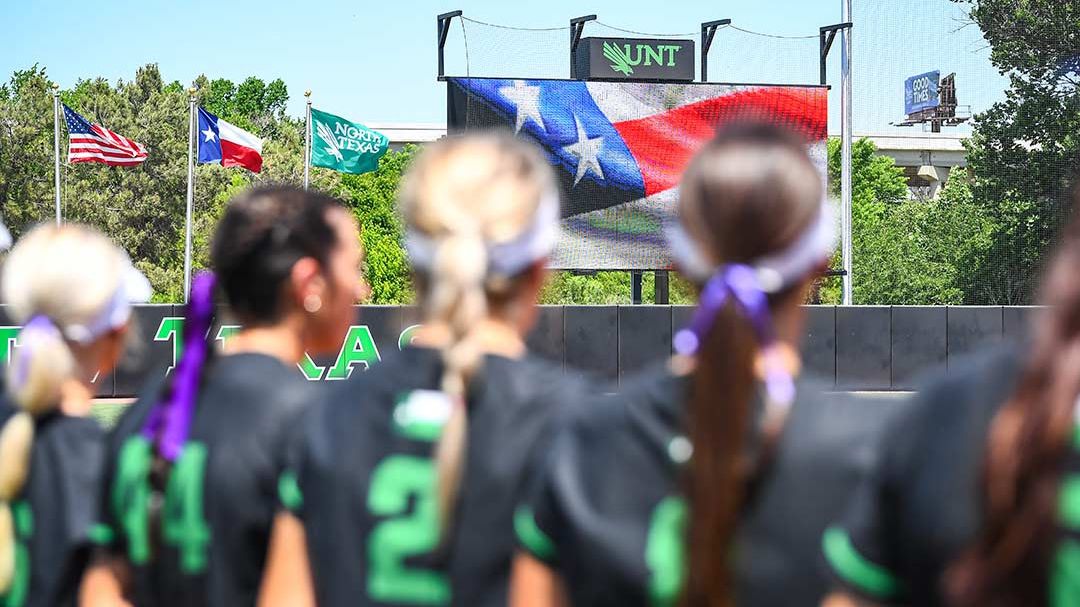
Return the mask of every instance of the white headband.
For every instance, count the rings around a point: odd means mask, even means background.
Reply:
[[[531,225],[519,235],[510,241],[487,245],[488,262],[488,274],[503,276],[514,276],[532,264],[550,255],[559,240],[560,230],[560,206],[558,193],[553,191],[542,196]],[[412,264],[416,270],[430,271],[434,265],[438,241],[409,228],[406,238],[406,248]]]
[[[66,338],[77,343],[85,344],[90,342],[111,330],[121,327],[130,319],[133,303],[147,303],[152,295],[152,288],[147,278],[127,259],[120,282],[111,300],[96,317],[84,324],[74,324],[64,327],[62,331]]]
[[[775,293],[804,277],[818,264],[830,258],[836,246],[836,227],[831,202],[823,199],[819,215],[794,242],[783,250],[762,257],[747,263],[755,270],[761,290],[767,293]],[[702,253],[698,244],[690,237],[677,219],[672,217],[665,225],[665,234],[674,260],[682,273],[692,280],[703,284],[708,281],[718,268]]]

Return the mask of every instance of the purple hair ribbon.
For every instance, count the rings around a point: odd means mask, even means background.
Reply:
[[[194,278],[191,289],[191,296],[186,308],[186,319],[183,333],[184,349],[174,371],[171,386],[164,398],[155,405],[143,426],[142,435],[156,444],[158,453],[168,461],[173,462],[178,457],[188,436],[195,409],[202,373],[210,348],[207,337],[214,311],[213,297],[216,280],[212,273],[201,273]]]
[[[752,267],[742,264],[729,264],[719,268],[707,282],[701,294],[699,305],[692,318],[690,325],[676,334],[673,343],[676,353],[685,356],[695,356],[711,329],[717,314],[731,298],[749,319],[761,348],[764,366],[766,391],[770,399],[779,404],[788,405],[794,400],[795,392],[794,382],[779,353],[767,295],[760,286],[756,272]]]
[[[15,381],[18,386],[24,385],[28,379],[29,371],[29,361],[32,360],[33,340],[23,339],[23,337],[32,333],[50,333],[60,337],[60,330],[50,318],[41,313],[32,317],[22,328],[19,335],[20,348],[14,356],[15,374]]]

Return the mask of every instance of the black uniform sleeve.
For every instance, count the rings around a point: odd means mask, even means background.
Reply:
[[[97,498],[94,513],[94,521],[90,528],[89,537],[91,543],[112,554],[120,554],[125,550],[123,533],[113,505],[114,483],[120,447],[126,438],[126,427],[132,424],[128,418],[136,415],[132,407],[121,418],[117,425],[107,436],[102,456],[100,488],[95,494]]]
[[[167,378],[151,378],[146,381],[139,391],[139,398],[124,411],[111,431],[107,433],[101,455],[99,486],[93,506],[93,522],[90,528],[89,537],[91,543],[110,553],[119,555],[125,553],[127,548],[121,521],[117,517],[116,494],[116,474],[121,452],[128,438],[140,432],[144,420],[155,403]]]
[[[883,436],[887,436],[878,460],[863,479],[853,495],[841,522],[828,528],[822,538],[822,546],[826,560],[836,581],[846,590],[878,602],[891,603],[902,600],[907,592],[900,573],[899,541],[903,532],[899,527],[897,513],[901,503],[911,450],[916,447],[914,437],[920,436],[915,429],[925,408],[924,403],[918,402],[890,422]]]
[[[574,503],[584,507],[585,496],[577,489],[585,482],[586,466],[590,460],[588,453],[590,437],[595,436],[596,419],[605,405],[610,406],[615,402],[611,397],[580,396],[581,402],[565,408],[554,418],[547,439],[540,441],[533,463],[531,476],[524,496],[515,512],[514,527],[517,542],[520,549],[552,567],[559,566],[559,537],[569,532],[576,522],[566,510],[566,504]]]
[[[277,484],[277,505],[279,511],[288,511],[303,521],[304,515],[304,493],[301,485],[307,478],[305,471],[311,462],[309,448],[312,440],[319,440],[316,429],[327,402],[319,401],[298,416],[295,424],[291,425],[283,442],[284,446],[281,456],[280,473]]]
[[[560,527],[561,514],[557,506],[558,502],[554,495],[556,488],[551,479],[550,473],[557,464],[553,460],[557,458],[557,448],[563,440],[561,435],[555,441],[556,448],[549,453],[536,458],[535,472],[523,499],[515,511],[513,523],[518,548],[552,567],[557,566],[557,549],[553,537],[552,531]]]

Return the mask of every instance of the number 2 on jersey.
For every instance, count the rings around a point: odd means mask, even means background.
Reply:
[[[207,452],[204,444],[192,442],[186,445],[173,466],[166,487],[162,523],[162,542],[179,550],[181,570],[187,574],[199,574],[206,570],[211,531],[203,513],[203,490]],[[151,494],[149,475],[154,456],[151,442],[138,435],[128,439],[121,448],[112,495],[113,510],[126,539],[129,558],[134,565],[145,565],[150,559],[149,503]]]
[[[384,459],[373,471],[367,501],[368,509],[373,516],[391,517],[377,524],[371,534],[368,544],[369,566],[367,588],[371,598],[378,601],[423,605],[438,605],[448,603],[450,598],[449,584],[445,576],[435,571],[406,566],[404,562],[406,558],[427,553],[437,548],[439,541],[439,526],[436,500],[434,495],[435,471],[431,459],[402,455],[393,455]],[[413,505],[412,513],[405,514],[411,501]]]

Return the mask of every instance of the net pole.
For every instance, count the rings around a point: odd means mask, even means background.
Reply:
[[[54,112],[54,181],[55,203],[55,217],[57,226],[60,226],[62,221],[61,202],[61,194],[60,171],[61,167],[60,158],[60,122],[61,116],[59,92],[59,85],[55,84],[53,86]]]
[[[312,132],[312,112],[311,90],[305,91],[306,103],[306,118],[305,141],[304,162],[303,185],[304,190],[309,189],[310,162],[311,158]]]
[[[852,273],[852,130],[853,122],[852,99],[852,26],[842,30],[843,37],[841,67],[841,120],[842,156],[841,160],[842,260],[843,274],[842,303],[846,306],[852,305],[853,278]],[[852,0],[841,0],[843,4],[843,22],[852,23]]]
[[[195,161],[194,152],[197,127],[195,88],[188,89],[189,97],[189,125],[187,187],[185,215],[184,281],[184,303],[188,302],[191,288],[192,254],[193,206],[195,169]]]

